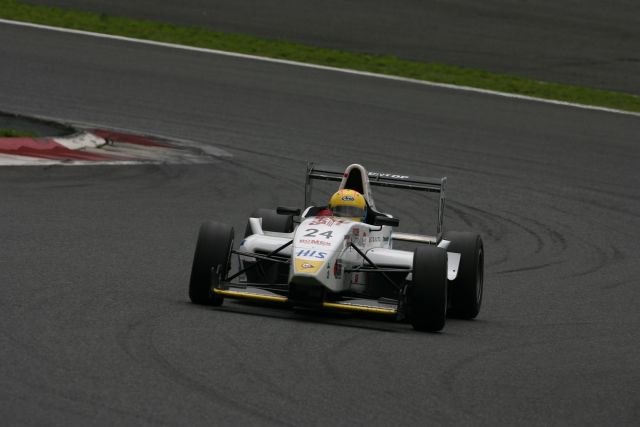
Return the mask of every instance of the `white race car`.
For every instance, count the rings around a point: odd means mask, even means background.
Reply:
[[[396,174],[369,172],[361,165],[352,164],[343,171],[310,164],[307,169],[305,188],[305,210],[280,207],[276,210],[258,209],[249,219],[245,235],[238,249],[233,249],[234,231],[232,226],[212,221],[203,223],[200,229],[194,257],[189,288],[190,301],[198,304],[221,305],[225,297],[269,301],[298,306],[376,313],[410,321],[416,330],[439,331],[444,327],[447,315],[467,319],[476,318],[482,302],[484,259],[482,239],[479,234],[467,232],[443,232],[446,178],[425,178]],[[434,236],[394,232],[400,221],[391,215],[377,212],[371,191],[372,185],[439,193],[437,228]],[[367,204],[367,214],[363,222],[334,216],[317,216],[323,206],[310,206],[313,180],[340,181],[339,189],[351,189],[363,194]],[[393,249],[394,241],[413,242],[416,246],[413,251]],[[232,273],[231,266],[234,254],[239,259],[239,268]]]

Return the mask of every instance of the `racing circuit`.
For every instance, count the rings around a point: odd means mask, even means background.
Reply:
[[[589,110],[314,69],[0,24],[2,63],[0,67],[0,110],[124,129],[205,143],[231,154],[206,164],[147,164],[131,166],[0,167],[2,322],[0,412],[6,425],[212,425],[514,425],[634,425],[640,416],[639,265],[640,240],[639,117]],[[415,333],[409,325],[360,316],[296,312],[229,300],[220,310],[189,304],[187,288],[197,229],[202,220],[213,219],[232,224],[240,236],[249,213],[256,207],[295,206],[302,202],[305,165],[308,160],[341,165],[358,162],[372,169],[397,173],[448,177],[447,228],[478,230],[484,238],[486,258],[485,293],[482,311],[475,321],[449,320],[442,334]],[[409,227],[424,216],[422,200],[398,199],[386,208]]]

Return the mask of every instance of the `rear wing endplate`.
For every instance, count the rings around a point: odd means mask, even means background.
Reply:
[[[446,177],[438,178],[417,176],[375,171],[367,171],[370,186],[379,186],[412,190],[439,193],[439,199],[437,229],[437,241],[441,240],[443,229],[443,225],[445,202],[445,197]],[[335,181],[339,182],[343,179],[344,171],[334,167],[319,165],[308,163],[305,184],[305,208],[311,203],[312,180],[322,180]]]

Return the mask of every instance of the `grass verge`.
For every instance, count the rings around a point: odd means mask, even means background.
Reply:
[[[10,129],[1,129],[0,127],[0,137],[35,137],[39,136],[36,133],[25,131]]]
[[[404,77],[435,82],[466,86],[503,92],[630,111],[640,112],[640,96],[623,93],[548,82],[544,82],[468,68],[432,63],[404,60],[391,56],[373,55],[321,48],[280,40],[270,40],[242,34],[223,33],[202,28],[181,26],[150,21],[143,21],[94,13],[21,3],[15,0],[0,0],[0,18],[123,36],[255,55]]]

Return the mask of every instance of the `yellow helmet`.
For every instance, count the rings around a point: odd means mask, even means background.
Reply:
[[[362,194],[354,190],[348,189],[342,189],[333,194],[329,202],[329,209],[333,211],[333,215],[340,217],[348,217],[356,221],[363,221],[366,215],[366,202]]]

